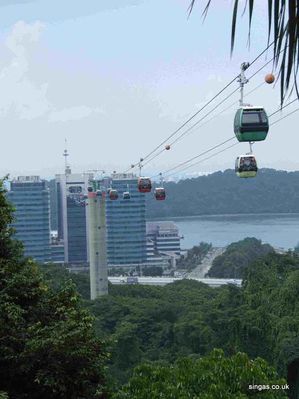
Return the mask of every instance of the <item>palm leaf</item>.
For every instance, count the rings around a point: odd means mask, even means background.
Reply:
[[[268,46],[270,42],[271,29],[272,25],[272,9],[273,3],[272,5],[272,0],[268,0]]]
[[[205,7],[205,8],[202,14],[204,18],[206,18],[210,4],[212,0],[209,0]]]
[[[281,102],[283,102],[287,92],[292,92],[294,88],[298,96],[297,79],[297,75],[299,67],[299,42],[298,38],[299,32],[299,0],[268,0],[268,29],[267,40],[269,45],[271,37],[274,43],[273,49],[274,57],[274,66],[278,71],[278,76],[280,80]],[[238,15],[239,1],[235,0],[232,13],[231,36],[231,53],[233,52],[236,36],[236,30]],[[248,10],[249,33],[248,38],[250,44],[250,34],[252,26],[252,20],[255,4],[254,0],[246,0],[244,11]],[[208,10],[212,4],[212,0],[208,0],[203,11],[203,16],[206,17]],[[197,0],[192,0],[188,11],[190,14]]]
[[[232,24],[231,39],[231,54],[232,54],[234,46],[235,39],[236,25],[237,20],[238,6],[238,0],[235,0],[233,12]]]

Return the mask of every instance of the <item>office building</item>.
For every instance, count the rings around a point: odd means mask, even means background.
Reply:
[[[165,255],[159,254],[156,249],[154,240],[147,238],[146,243],[146,266],[157,266],[165,268],[169,265],[169,256]]]
[[[50,246],[51,260],[52,263],[64,263],[64,244],[63,240],[59,240],[58,237],[57,231],[51,231],[51,242]]]
[[[134,266],[141,265],[146,263],[146,233],[145,210],[145,194],[138,191],[137,184],[138,178],[132,174],[112,174],[112,180],[111,187],[117,190],[119,196],[117,200],[111,200],[107,197],[106,211],[107,225],[107,244],[108,266]],[[130,199],[123,199],[123,192],[130,192]]]
[[[23,242],[25,256],[31,257],[40,262],[47,262],[51,261],[50,241],[50,213],[49,190],[46,181],[41,180],[39,176],[21,176],[11,182],[8,194],[8,198],[15,207],[15,220],[12,225],[16,231],[15,238]]]
[[[180,255],[180,239],[178,227],[173,222],[169,221],[159,221],[155,222],[146,222],[146,235],[147,239],[152,241],[153,243],[154,250],[156,254],[174,255]]]
[[[58,229],[58,239],[64,241],[64,257],[65,263],[87,263],[88,259],[87,232],[87,215],[84,196],[87,192],[88,182],[92,175],[90,174],[73,174],[68,166],[63,174],[56,175],[57,209],[57,217],[58,221],[57,225]]]

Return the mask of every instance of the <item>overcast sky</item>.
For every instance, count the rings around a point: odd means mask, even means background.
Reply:
[[[67,138],[71,168],[76,172],[95,168],[122,171],[148,153],[175,130],[238,73],[241,62],[253,60],[267,45],[267,10],[259,4],[255,11],[250,50],[247,45],[247,15],[240,19],[236,49],[230,59],[230,36],[232,5],[230,0],[214,0],[207,18],[203,24],[201,14],[205,1],[201,0],[189,20],[187,11],[190,0],[0,0],[0,66],[1,174],[39,174],[45,178],[62,172],[64,143]],[[163,171],[200,153],[232,136],[235,105],[230,110],[216,117],[202,128],[195,129],[169,151],[165,152],[145,167],[145,174]],[[272,167],[291,170],[299,169],[298,113],[273,126],[265,142],[255,144],[254,149],[260,167]],[[187,171],[190,173],[206,172],[233,167],[237,154],[247,152],[247,144],[239,145]],[[246,99],[253,105],[264,105],[269,114],[279,107],[279,88],[265,84]],[[248,83],[245,92],[253,89],[263,81],[265,73],[272,71],[271,64]],[[272,57],[270,50],[266,59],[265,55],[248,70],[248,77]],[[239,98],[237,93],[210,116],[212,116]],[[238,86],[235,82],[223,95],[220,100]],[[207,112],[218,103],[213,102]],[[286,113],[298,106],[287,108]],[[205,114],[201,113],[195,121]]]

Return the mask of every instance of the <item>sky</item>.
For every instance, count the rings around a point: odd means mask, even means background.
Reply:
[[[254,14],[250,45],[248,48],[248,15],[240,16],[234,53],[230,56],[232,0],[214,0],[204,22],[201,15],[206,1],[200,0],[188,19],[189,0],[63,0],[0,0],[0,103],[1,143],[0,174],[20,175],[35,174],[48,178],[64,171],[63,151],[67,140],[69,162],[74,173],[94,169],[122,172],[148,154],[178,128],[239,73],[240,63],[254,59],[267,45],[267,17],[266,2],[259,2]],[[144,166],[143,173],[148,175],[165,171],[199,154],[233,136],[233,120],[237,102],[220,115],[222,110],[239,99],[237,92],[204,120],[216,115],[212,121],[201,127],[194,128],[179,142]],[[266,141],[253,145],[259,167],[299,170],[297,123],[299,112],[272,127]],[[273,70],[271,63],[245,85],[245,94],[261,84],[259,88],[245,99],[253,105],[263,105],[269,114],[278,109],[280,100],[279,85],[262,84],[265,75]],[[248,151],[248,144],[238,145],[189,169],[185,173],[196,175],[234,167],[234,161],[237,156]],[[235,81],[223,94],[191,122],[196,122],[238,87]],[[246,71],[248,77],[273,57],[270,50]],[[279,118],[297,107],[296,103],[271,120]]]

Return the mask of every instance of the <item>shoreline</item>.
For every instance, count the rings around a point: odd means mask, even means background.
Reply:
[[[147,221],[171,220],[180,219],[202,218],[208,218],[227,217],[241,217],[258,216],[271,217],[275,216],[275,217],[279,216],[283,217],[290,216],[298,216],[299,218],[299,213],[285,212],[287,213],[246,213],[224,214],[201,214],[197,215],[181,216],[174,216],[147,218]]]

